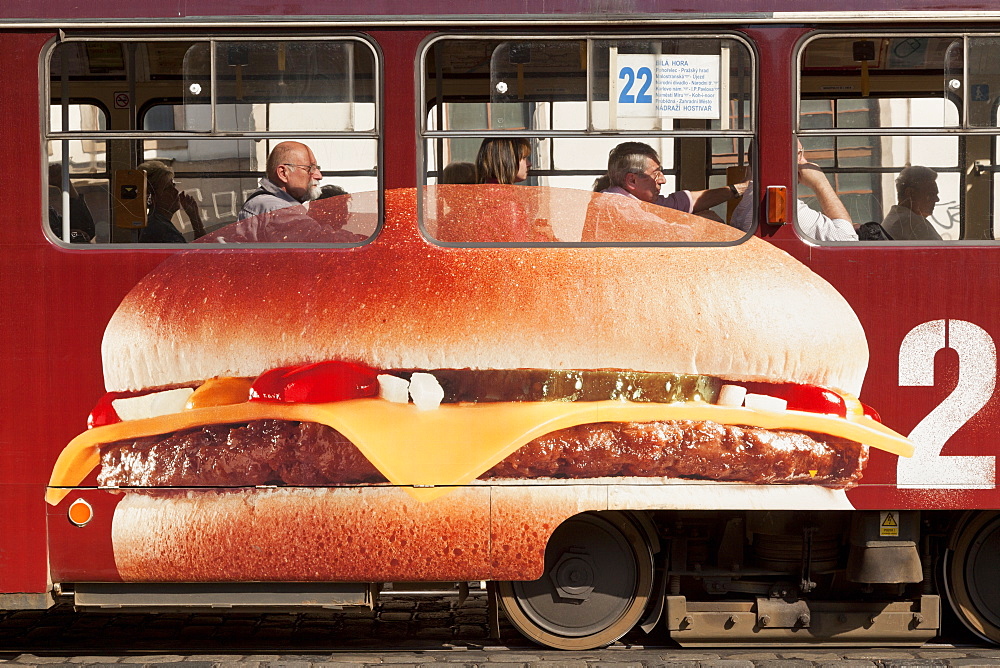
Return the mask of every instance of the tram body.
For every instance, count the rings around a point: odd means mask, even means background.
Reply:
[[[374,1],[360,18],[331,3],[303,9],[279,2],[201,3],[196,16],[149,3],[104,9],[55,0],[40,8],[9,4],[0,10],[2,42],[6,204],[1,230],[5,342],[0,497],[8,511],[0,532],[0,608],[43,608],[70,597],[80,607],[371,605],[386,582],[486,581],[514,626],[538,643],[582,649],[612,642],[634,628],[664,626],[682,646],[727,642],[919,644],[939,634],[945,604],[978,636],[1000,642],[1000,610],[992,561],[1000,534],[1000,497],[996,485],[996,345],[1000,324],[992,295],[1000,264],[997,182],[1000,76],[988,54],[1000,37],[1000,14],[949,8],[845,6],[840,13],[748,1],[739,7],[663,1],[637,15],[629,3],[557,3],[541,11],[527,3],[502,2],[438,17],[435,3],[406,9]],[[97,479],[99,449],[115,439],[149,436],[124,429],[103,440],[86,435],[96,404],[194,381],[105,386],[106,362],[119,345],[104,334],[132,292],[168,267],[203,273],[205,289],[248,264],[303,266],[296,285],[305,290],[317,256],[331,274],[395,268],[400,248],[417,249],[424,262],[471,264],[500,255],[545,263],[586,263],[588,249],[609,249],[602,262],[698,246],[641,235],[603,242],[584,239],[594,179],[605,171],[607,150],[622,141],[645,141],[660,150],[670,190],[701,190],[753,178],[754,232],[711,240],[697,251],[725,257],[752,242],[779,248],[842,296],[865,332],[869,357],[859,399],[879,412],[883,431],[898,434],[897,447],[872,447],[861,479],[819,502],[804,483],[743,486],[694,477],[685,482],[541,481],[539,519],[524,520],[517,483],[473,479],[501,458],[500,449],[477,455],[472,478],[448,460],[479,449],[501,414],[468,431],[442,456],[424,436],[421,460],[364,449],[386,479],[379,496],[415,522],[392,532],[370,520],[359,483],[324,483],[322,494],[358,497],[357,512],[334,516],[323,501],[307,517],[323,516],[306,554],[280,555],[294,526],[261,522],[253,549],[277,558],[172,576],[195,552],[155,553],[139,570],[127,570],[113,538],[123,500],[141,494]],[[443,234],[450,192],[440,179],[446,163],[473,160],[481,139],[507,136],[529,137],[536,155],[526,203],[557,232],[553,242],[484,243]],[[269,149],[284,139],[310,144],[328,183],[345,186],[350,200],[314,207],[352,235],[338,240],[241,241],[231,235],[242,202],[256,190]],[[909,164],[935,168],[941,195],[932,222],[942,240],[829,242],[810,239],[796,225],[796,199],[819,206],[796,182],[796,139],[829,176],[856,222],[879,221],[895,202],[894,179]],[[180,188],[195,195],[210,237],[229,243],[141,244],[147,190],[138,165],[151,158],[169,163]],[[171,491],[179,496],[220,495],[239,504],[311,491],[266,482],[227,490],[212,482]],[[340,521],[379,558],[361,563],[329,531]],[[425,521],[460,527],[461,541],[429,554],[439,531],[420,531]],[[208,543],[224,539],[232,518],[222,512],[196,527]],[[94,223],[85,240],[73,238],[73,199],[85,201]],[[176,518],[157,515],[137,504],[131,522],[168,533]],[[186,359],[195,353],[164,344],[153,357]],[[294,410],[247,411],[255,419],[278,419]],[[387,543],[409,537],[426,547],[408,551]],[[744,291],[771,292],[765,275]],[[418,437],[400,426],[397,438],[416,444]],[[185,217],[174,222],[194,242]],[[775,342],[788,333],[769,322]],[[196,427],[178,418],[171,430]],[[370,423],[396,420],[380,412]]]

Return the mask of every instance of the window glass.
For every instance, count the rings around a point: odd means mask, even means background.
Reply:
[[[939,202],[927,219],[942,239],[958,239],[959,170],[957,161],[959,141],[957,137],[888,136],[879,138],[863,137],[837,137],[835,143],[824,137],[803,137],[801,141],[808,161],[820,165],[854,222],[858,224],[873,222],[881,224],[897,202],[896,180],[904,168],[910,165],[928,166],[937,173],[936,185],[939,190]],[[799,198],[814,210],[821,210],[814,193],[808,187],[799,186]]]
[[[425,202],[422,224],[427,235],[447,243],[673,243],[736,241],[753,228],[753,206],[742,230],[730,226],[721,237],[672,236],[663,231],[671,215],[681,221],[692,212],[723,225],[730,220],[733,196],[728,184],[746,182],[749,144],[753,134],[753,64],[745,43],[728,37],[657,37],[614,40],[591,38],[542,39],[524,38],[468,39],[452,37],[432,41],[423,55],[425,105],[423,154],[426,185],[504,186],[496,188],[435,188],[433,200]],[[587,226],[588,215],[608,197],[611,205],[645,201],[659,207],[655,215],[629,232],[616,222],[614,234],[594,234]],[[455,224],[454,210],[473,221],[504,215],[499,199],[513,199],[506,231],[492,233]],[[608,171],[610,153],[623,154],[611,183]],[[469,209],[469,201],[485,207],[479,215]],[[612,191],[593,200],[595,189]],[[630,176],[643,186],[624,185]],[[625,150],[627,143],[642,145]],[[519,164],[526,157],[531,166]]]
[[[89,241],[100,243],[176,243],[225,239],[227,243],[356,243],[371,237],[377,226],[378,156],[377,70],[374,51],[366,42],[351,38],[287,40],[227,40],[206,38],[186,40],[66,40],[50,50],[48,74],[51,97],[46,148],[49,165],[50,227],[61,240],[80,241],[81,235],[66,236],[62,220],[80,218],[79,193],[95,223]],[[281,234],[219,233],[250,213],[263,213],[287,203]],[[277,195],[259,195],[270,152],[278,146],[294,147],[283,162],[274,164]],[[335,216],[321,214],[332,205],[309,201],[316,192],[339,198]],[[265,230],[279,216],[268,214],[254,229]],[[71,193],[69,210],[61,194],[68,187]]]
[[[832,106],[837,105],[839,127],[897,128],[902,127],[957,127],[959,123],[955,104],[944,103],[960,92],[963,67],[961,41],[951,37],[911,36],[877,37],[860,36],[856,37],[826,37],[810,42],[801,54],[802,75],[800,93],[802,100],[825,100]],[[803,106],[800,118],[801,127],[831,127],[820,125],[830,119],[807,120],[806,116],[814,112]],[[895,99],[897,104],[878,104],[878,113],[864,113],[873,108],[867,103],[880,98]],[[907,104],[921,104],[919,114],[911,114]],[[831,90],[837,92],[836,98],[830,95]]]
[[[580,40],[456,40],[436,41],[426,53],[426,70],[429,76],[428,96],[447,100],[447,104],[438,106],[432,122],[436,128],[446,130],[503,129],[508,130],[585,129],[586,115],[578,110],[574,113],[565,102],[585,103],[587,42]],[[554,106],[567,107],[555,113]]]
[[[101,131],[107,129],[108,121],[106,112],[95,104],[78,103],[74,104],[70,103],[60,108],[51,108],[50,124],[54,132],[61,132],[63,128],[64,114],[66,118],[66,127],[68,131]]]
[[[969,56],[968,61],[969,89],[966,94],[969,123],[972,127],[998,128],[996,111],[998,96],[1000,96],[1000,70],[997,66],[996,54],[1000,44],[1000,36],[972,36],[967,39]]]
[[[373,130],[375,126],[373,80],[373,55],[370,48],[356,42],[269,41],[265,42],[217,42],[216,47],[216,66],[217,124],[219,130],[285,131],[290,130]]]
[[[862,36],[823,36],[808,42],[800,55],[801,74],[798,132],[805,160],[820,167],[855,226],[877,222],[896,242],[922,242],[980,240],[995,236],[991,220],[993,141],[992,137],[974,131],[980,126],[996,127],[995,104],[985,123],[982,110],[989,101],[975,98],[989,96],[989,77],[975,65],[991,58],[984,49],[994,47],[994,38],[930,35]],[[815,212],[837,218],[828,202],[826,210],[810,187],[799,186],[799,200]],[[825,238],[821,231],[800,226],[799,232],[818,241],[847,240]],[[966,62],[972,86],[966,86]],[[968,170],[967,165],[981,165],[981,170]]]

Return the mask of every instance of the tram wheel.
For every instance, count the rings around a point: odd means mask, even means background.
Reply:
[[[545,554],[545,573],[539,580],[528,582],[502,582],[498,584],[499,601],[511,623],[524,635],[537,643],[559,649],[586,650],[610,644],[632,629],[641,618],[651,595],[653,584],[653,557],[648,541],[630,520],[622,513],[588,514],[572,517],[559,526],[548,541]]]
[[[956,529],[951,541],[952,548],[942,563],[946,594],[953,610],[966,627],[982,638],[993,643],[1000,643],[1000,572],[997,568],[996,555],[1000,553],[1000,512],[986,512],[967,515]]]

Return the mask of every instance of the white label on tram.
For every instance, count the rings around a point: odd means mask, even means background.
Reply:
[[[611,81],[610,95],[617,100],[617,114],[621,117],[645,117],[711,119],[720,119],[720,57],[716,55],[679,55],[617,54],[617,77]]]
[[[904,337],[899,354],[899,387],[931,386],[935,385],[934,364],[936,353],[947,348],[953,349],[958,355],[958,377],[954,390],[917,425],[908,436],[917,448],[913,458],[900,458],[897,463],[897,487],[902,488],[992,489],[995,485],[996,456],[946,455],[940,454],[948,440],[990,400],[996,385],[996,347],[990,335],[977,325],[962,320],[936,320],[918,325]]]

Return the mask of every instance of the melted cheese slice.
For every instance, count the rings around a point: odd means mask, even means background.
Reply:
[[[256,402],[192,409],[166,416],[117,423],[89,430],[72,440],[57,459],[45,499],[54,506],[99,464],[99,445],[117,441],[161,434],[208,425],[275,419],[323,423],[347,437],[393,485],[412,486],[411,493],[420,501],[429,501],[448,492],[450,486],[467,484],[531,440],[558,429],[596,422],[642,422],[674,420],[709,420],[725,424],[820,433],[855,441],[901,456],[912,456],[914,446],[904,437],[866,416],[851,415],[847,418],[794,411],[766,411],[698,403],[655,404],[614,401],[582,402],[536,402],[464,404],[444,404],[435,410],[421,411],[411,404],[398,404],[379,399],[361,399],[323,404],[285,404]]]

